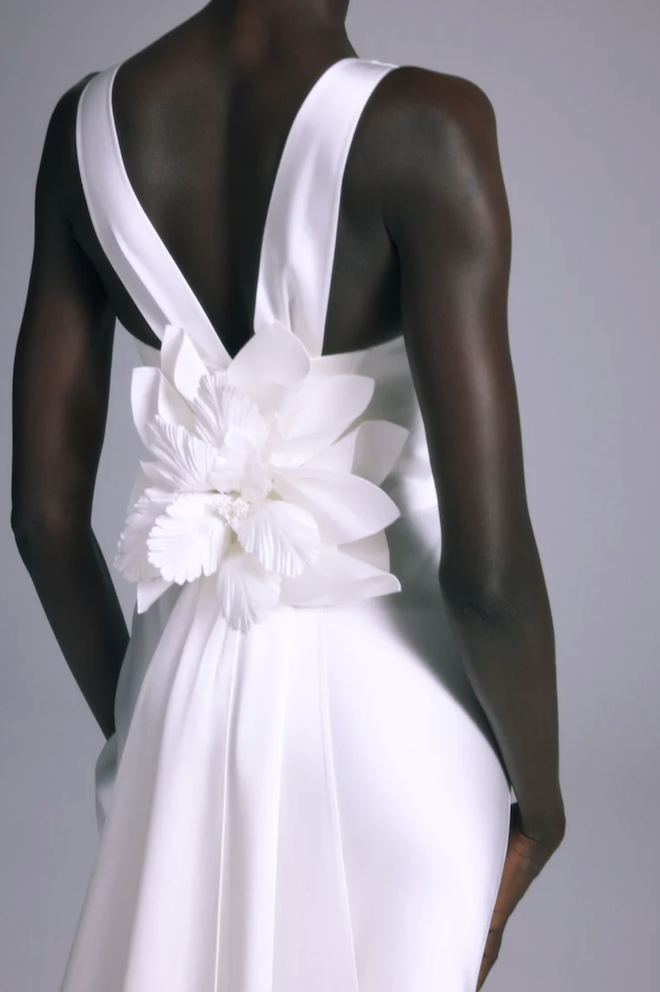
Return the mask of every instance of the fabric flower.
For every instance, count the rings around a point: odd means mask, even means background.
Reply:
[[[360,419],[372,398],[374,379],[354,374],[323,374],[294,334],[277,322],[261,327],[225,368],[207,368],[183,328],[167,325],[160,354],[160,366],[134,369],[131,392],[133,418],[152,460],[141,462],[114,565],[138,587],[138,612],[143,612],[172,585],[198,580],[214,582],[220,610],[231,627],[244,631],[264,620],[277,605],[325,605],[397,591],[400,583],[391,573],[384,529],[399,516],[399,509],[380,487],[401,452],[409,431],[391,422]]]

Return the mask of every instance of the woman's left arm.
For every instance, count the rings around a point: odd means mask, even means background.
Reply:
[[[72,673],[106,738],[114,732],[114,700],[119,672],[129,637],[114,585],[91,526],[92,499],[106,422],[115,317],[100,277],[74,237],[70,222],[71,190],[78,179],[74,156],[75,110],[82,82],[63,96],[53,111],[45,140],[36,186],[34,250],[26,302],[15,355],[13,398],[12,523],[19,551],[32,579],[46,615]]]

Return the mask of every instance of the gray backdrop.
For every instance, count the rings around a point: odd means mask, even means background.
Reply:
[[[358,54],[400,64],[413,63],[469,77],[484,88],[495,105],[515,235],[511,295],[511,339],[521,407],[529,500],[552,602],[558,649],[564,787],[569,825],[566,842],[515,913],[488,988],[494,992],[651,992],[657,985],[660,806],[657,720],[660,532],[658,280],[659,274],[660,184],[660,4],[655,0],[443,0],[355,0],[348,24]],[[0,297],[2,302],[0,451],[2,664],[0,670],[0,987],[6,992],[53,992],[58,988],[97,845],[93,791],[93,765],[103,740],[57,649],[9,530],[10,374],[31,260],[34,182],[47,122],[57,97],[82,76],[128,56],[202,6],[190,0],[0,0]],[[128,406],[129,370],[138,358],[132,340],[118,327],[110,416],[95,505],[96,530],[106,555],[113,554],[138,453]],[[127,614],[134,590],[118,578]]]

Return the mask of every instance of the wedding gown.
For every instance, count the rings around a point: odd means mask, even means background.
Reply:
[[[114,66],[89,79],[79,101],[76,136],[79,170],[89,213],[102,248],[164,348],[139,345],[143,366],[134,375],[132,398],[135,423],[158,462],[144,465],[133,493],[119,566],[138,583],[138,598],[115,700],[116,732],[103,747],[95,768],[100,845],[60,992],[474,992],[509,835],[510,790],[491,735],[449,635],[437,581],[441,537],[437,500],[423,427],[402,337],[356,352],[323,357],[323,336],[345,164],[361,110],[393,65],[349,57],[327,68],[308,93],[289,132],[273,188],[262,241],[253,337],[233,362],[136,197],[122,160],[112,108]],[[189,482],[210,450],[209,431],[224,431],[204,468],[216,483]],[[222,495],[222,483],[240,451],[233,496]]]

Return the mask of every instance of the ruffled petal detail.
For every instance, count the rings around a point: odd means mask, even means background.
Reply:
[[[281,577],[277,573],[267,570],[253,557],[236,547],[222,559],[217,578],[217,592],[221,611],[229,626],[245,633],[254,624],[263,622],[279,602],[281,583]]]
[[[255,504],[250,513],[243,518],[237,530],[237,537],[244,550],[252,555],[267,570],[277,572],[284,576],[296,576],[301,574],[318,559],[320,544],[319,530],[315,518],[302,508],[283,501],[264,499]]]
[[[200,380],[197,395],[193,404],[195,416],[194,433],[201,439],[210,445],[221,447],[225,445],[243,441],[257,447],[263,444],[268,436],[268,427],[256,404],[243,392],[226,382],[226,373],[218,372],[204,377]]]
[[[145,440],[148,448],[157,458],[157,462],[144,469],[149,472],[151,478],[161,479],[165,487],[183,491],[208,491],[212,489],[210,478],[218,455],[213,447],[191,434],[182,426],[172,424],[157,415],[145,426]]]
[[[118,550],[113,563],[129,582],[145,582],[157,578],[159,574],[157,568],[148,560],[147,538],[157,518],[164,513],[176,495],[156,489],[148,489],[135,500],[132,511],[128,516],[118,544]]]
[[[218,511],[219,507],[214,497],[191,493],[181,495],[167,506],[166,512],[157,518],[147,539],[149,561],[164,580],[181,584],[195,579],[202,575],[212,575],[217,569],[228,541],[228,526]]]

